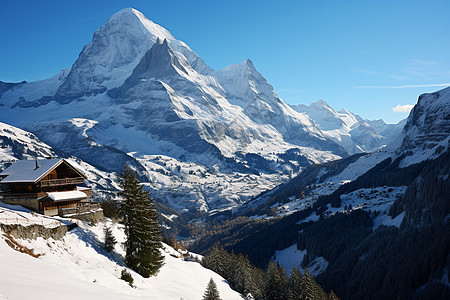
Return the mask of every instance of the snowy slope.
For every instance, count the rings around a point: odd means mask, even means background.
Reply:
[[[205,291],[208,281],[212,278],[216,283],[222,299],[242,299],[240,295],[232,290],[223,278],[217,274],[204,268],[197,262],[184,261],[179,253],[167,245],[164,250],[165,265],[161,269],[157,276],[146,279],[131,270],[134,281],[134,289],[119,277],[123,266],[124,249],[117,243],[115,249],[111,255],[102,248],[104,225],[111,228],[119,243],[123,242],[125,237],[121,225],[115,224],[110,221],[91,226],[77,220],[79,227],[69,232],[60,240],[38,238],[34,240],[27,240],[15,239],[17,243],[32,250],[35,255],[42,255],[37,258],[14,250],[4,241],[9,238],[2,235],[0,239],[0,259],[2,263],[2,270],[0,274],[0,299],[18,300],[25,299],[136,299],[200,299]],[[50,221],[42,216],[33,216],[23,210],[21,214],[39,224]],[[0,211],[8,209],[1,206]]]
[[[38,139],[35,135],[10,125],[0,122],[0,169],[3,170],[5,164],[13,162],[19,159],[33,159],[35,156],[41,158],[55,156],[56,154],[52,148]]]
[[[352,113],[345,109],[337,111],[331,108],[323,99],[313,103],[308,106],[304,105],[293,105],[292,107],[298,112],[303,113],[310,117],[316,123],[318,128],[322,131],[325,136],[331,139],[343,147],[351,154],[361,152],[370,152],[389,144],[402,130],[405,120],[401,121],[397,124],[387,124],[382,120],[364,120],[359,116]]]

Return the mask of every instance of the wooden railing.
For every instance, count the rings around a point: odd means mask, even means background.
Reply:
[[[60,179],[44,180],[40,181],[41,188],[42,187],[46,187],[63,185],[72,184],[79,184],[83,183],[84,179],[82,177],[79,177],[75,178],[68,178]]]
[[[58,211],[58,215],[62,217],[73,214],[79,214],[94,210],[97,210],[101,208],[101,205],[98,203],[83,203],[82,205],[72,208],[59,208]]]
[[[23,193],[11,194],[1,193],[0,196],[1,199],[6,200],[20,200],[37,199],[43,197],[47,195],[46,193]]]

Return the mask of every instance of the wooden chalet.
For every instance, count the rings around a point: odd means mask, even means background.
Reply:
[[[76,208],[89,201],[92,195],[92,189],[77,186],[83,183],[86,178],[84,174],[70,163],[64,159],[38,159],[36,160],[21,160],[17,161],[0,173],[0,201],[9,204],[14,204],[23,206],[46,215],[58,215],[58,210],[69,208]]]

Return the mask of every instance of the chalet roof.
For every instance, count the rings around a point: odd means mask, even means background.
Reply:
[[[56,202],[59,201],[76,200],[80,200],[88,198],[86,197],[88,196],[84,193],[80,191],[67,191],[63,192],[55,192],[47,193],[48,197],[52,200]]]
[[[38,181],[47,174],[63,163],[65,163],[69,166],[75,171],[81,175],[79,176],[86,178],[84,174],[67,161],[58,157],[57,159],[38,159],[37,162],[39,167],[36,169],[36,160],[20,160],[15,162],[10,166],[0,173],[0,177],[7,176],[0,183],[13,183],[17,182],[24,183],[34,183]]]

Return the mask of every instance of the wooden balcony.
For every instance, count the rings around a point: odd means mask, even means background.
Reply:
[[[41,193],[11,193],[13,194],[5,193],[0,193],[0,200],[35,200],[42,197],[46,196],[47,194],[43,192],[39,192]]]
[[[57,186],[75,184],[79,184],[83,183],[84,179],[81,177],[78,177],[74,178],[68,178],[60,179],[44,180],[40,181],[40,186],[42,187],[46,187]]]

